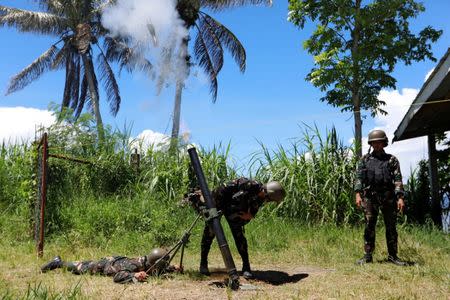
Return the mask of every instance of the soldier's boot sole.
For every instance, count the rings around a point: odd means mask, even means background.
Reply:
[[[63,262],[60,256],[56,256],[49,262],[41,267],[41,272],[44,273],[48,271],[63,267]]]

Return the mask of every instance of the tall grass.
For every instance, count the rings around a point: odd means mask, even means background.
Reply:
[[[167,245],[179,238],[180,228],[187,226],[195,214],[187,208],[181,208],[178,203],[189,188],[197,186],[194,174],[191,170],[187,151],[188,145],[181,145],[175,154],[152,146],[141,154],[140,170],[136,170],[130,163],[130,156],[135,142],[130,137],[129,130],[119,131],[106,128],[106,142],[101,145],[96,144],[96,130],[92,119],[88,115],[76,120],[67,119],[46,129],[49,134],[49,153],[85,160],[90,164],[83,164],[53,157],[49,158],[47,199],[45,220],[47,236],[72,240],[82,243],[100,245],[107,240],[131,232],[144,235],[158,245]],[[36,145],[3,145],[0,154],[0,207],[2,211],[0,232],[9,235],[22,229],[22,235],[31,228],[30,222],[22,222],[31,218],[32,205],[36,198]],[[205,174],[211,187],[237,176],[236,172],[228,166],[230,144],[216,146],[211,149],[199,148],[199,154]],[[26,224],[18,226],[19,221]]]
[[[306,126],[302,137],[293,141],[289,149],[280,145],[276,151],[271,151],[262,144],[260,153],[255,154],[252,160],[253,168],[257,169],[256,176],[263,181],[274,180],[280,180],[287,191],[287,198],[277,210],[278,215],[306,221],[310,223],[323,223],[346,224],[351,223],[359,218],[356,214],[353,202],[353,185],[356,162],[351,148],[345,147],[338,137],[334,128],[322,136],[317,127]]]

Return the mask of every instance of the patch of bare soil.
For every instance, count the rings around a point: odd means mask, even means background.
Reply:
[[[128,284],[115,284],[111,277],[86,275],[78,276],[60,269],[43,274],[37,266],[4,266],[0,271],[0,296],[5,292],[5,287],[15,295],[23,295],[27,288],[39,285],[44,286],[50,294],[62,293],[66,295],[76,287],[80,288],[79,297],[89,299],[215,299],[282,299],[297,298],[306,281],[317,280],[321,281],[322,277],[333,270],[314,267],[286,265],[288,267],[269,265],[254,265],[254,278],[249,280],[240,276],[241,289],[232,291],[223,284],[228,277],[226,270],[210,268],[211,276],[202,276],[197,271],[190,268],[183,274],[170,274],[165,277],[151,278],[146,283]]]
[[[111,283],[107,285],[109,286],[109,291],[97,291],[95,296],[102,299],[111,299],[116,297],[122,299],[285,299],[295,297],[301,287],[302,282],[316,276],[332,271],[329,269],[322,269],[314,267],[297,267],[289,269],[282,269],[271,266],[262,266],[257,268],[253,271],[254,279],[247,280],[241,276],[240,278],[241,288],[236,291],[232,291],[226,288],[225,281],[228,277],[227,273],[225,269],[211,269],[211,276],[205,277],[198,277],[197,272],[188,273],[185,275],[170,276],[164,279],[151,280],[147,283],[123,286]],[[82,289],[85,296],[90,293]]]

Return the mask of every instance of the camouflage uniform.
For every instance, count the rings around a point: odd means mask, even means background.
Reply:
[[[256,181],[250,180],[246,178],[239,178],[223,185],[217,188],[212,192],[212,196],[216,204],[218,210],[222,212],[226,219],[230,227],[237,248],[243,262],[243,271],[250,271],[250,267],[247,242],[245,235],[244,226],[251,220],[245,220],[241,218],[241,213],[250,213],[253,218],[265,201],[257,196],[263,188],[262,184]],[[201,263],[206,265],[209,251],[215,235],[210,225],[206,223],[204,230],[201,245]]]
[[[359,192],[363,199],[362,205],[365,213],[364,249],[366,254],[372,254],[375,247],[375,232],[378,214],[380,207],[383,214],[386,232],[387,247],[389,255],[397,258],[397,233],[396,229],[397,205],[397,197],[404,195],[399,160],[394,156],[382,151],[378,153],[374,152],[364,155],[358,163],[355,187],[355,192]]]
[[[136,272],[147,271],[151,266],[146,256],[135,258],[129,258],[121,256],[114,256],[112,257],[106,257],[96,261],[69,262],[64,264],[68,271],[78,275],[87,273],[104,275],[113,277],[114,282],[119,283],[137,282],[134,276]],[[169,265],[165,270],[165,272],[173,271]]]

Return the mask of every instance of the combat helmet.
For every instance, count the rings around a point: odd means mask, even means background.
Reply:
[[[170,257],[171,256],[167,255],[168,251],[162,248],[155,248],[151,250],[150,254],[146,256],[147,261],[146,262],[147,268],[151,268],[150,272],[158,274],[161,272],[168,266]]]
[[[266,191],[266,197],[270,200],[268,201],[273,201],[279,203],[283,200],[286,195],[285,189],[282,186],[279,182],[275,181],[270,181],[264,185],[265,193]]]
[[[375,130],[370,131],[369,135],[368,136],[368,143],[370,146],[372,142],[377,141],[384,141],[386,147],[388,144],[388,139],[385,132],[382,130],[375,129]]]

